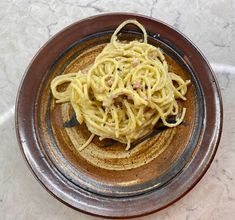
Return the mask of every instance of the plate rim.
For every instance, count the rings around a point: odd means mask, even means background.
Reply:
[[[89,17],[73,23],[60,31],[48,40],[34,56],[25,72],[20,84],[17,95],[15,113],[15,123],[17,140],[23,156],[25,160],[31,171],[43,187],[52,195],[65,204],[73,208],[82,212],[98,216],[106,217],[123,218],[141,216],[157,211],[167,207],[181,198],[191,190],[200,180],[204,175],[208,169],[213,160],[217,150],[221,136],[223,123],[223,111],[222,98],[218,83],[214,73],[205,57],[199,49],[183,34],[177,30],[173,27],[159,20],[138,14],[134,13],[106,13],[102,14]],[[34,159],[28,150],[29,146],[27,142],[25,131],[22,125],[22,120],[25,120],[25,118],[21,118],[23,113],[22,110],[21,92],[23,88],[24,81],[29,73],[29,70],[43,50],[56,39],[68,30],[78,25],[83,22],[89,21],[99,18],[104,17],[108,17],[111,16],[125,16],[135,18],[150,20],[161,24],[172,31],[178,33],[188,43],[197,51],[204,62],[214,81],[214,89],[217,93],[217,106],[220,110],[218,118],[217,116],[218,124],[215,130],[216,135],[215,135],[213,141],[211,138],[212,151],[207,155],[207,162],[203,169],[200,171],[200,175],[192,182],[190,183],[190,187],[188,189],[181,193],[181,195],[159,208],[153,210],[129,215],[127,212],[125,215],[118,215],[116,214],[113,216],[109,214],[110,212],[105,213],[101,210],[98,209],[94,212],[77,207],[74,203],[70,201],[62,195],[62,199],[58,192],[58,188],[54,188],[46,182],[43,175],[40,176],[40,170],[35,170]],[[43,162],[46,162],[44,157],[40,157],[36,159],[42,159]],[[38,140],[33,140],[37,142],[33,144],[39,145]],[[49,177],[53,180],[53,174]],[[83,190],[81,190],[80,194],[84,194]],[[54,187],[58,187],[58,185],[54,185]],[[51,172],[55,174],[53,170]],[[58,172],[57,175],[61,175]],[[33,142],[32,140],[29,142]]]

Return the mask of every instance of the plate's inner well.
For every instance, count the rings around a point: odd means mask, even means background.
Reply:
[[[90,133],[84,124],[81,125],[77,124],[73,117],[74,113],[70,104],[56,104],[50,92],[50,83],[53,78],[60,74],[64,74],[88,68],[94,61],[96,57],[102,50],[106,43],[110,41],[111,32],[102,32],[87,37],[77,42],[65,51],[57,60],[45,76],[38,93],[37,100],[38,105],[35,108],[36,131],[38,139],[42,140],[41,146],[46,156],[65,177],[79,187],[100,194],[108,196],[130,196],[148,192],[150,190],[161,186],[169,181],[177,175],[190,160],[197,142],[200,132],[203,116],[203,106],[200,100],[202,96],[198,85],[198,81],[184,61],[179,51],[168,44],[166,40],[159,38],[149,37],[149,43],[162,48],[169,66],[170,70],[180,75],[185,80],[190,78],[192,82],[188,87],[188,91],[186,96],[187,100],[183,102],[179,101],[181,106],[187,107],[186,116],[182,124],[174,128],[161,129],[157,128],[153,133],[146,138],[138,142],[129,151],[125,151],[125,145],[111,140],[100,141],[96,136],[90,145],[80,152],[76,151],[75,146],[80,146],[89,138]],[[137,32],[124,31],[119,38],[127,40],[131,40],[142,37]]]

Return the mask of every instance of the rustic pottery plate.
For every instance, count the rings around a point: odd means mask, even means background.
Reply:
[[[47,190],[58,199],[71,207],[90,214],[106,217],[116,217],[120,218],[138,216],[159,210],[173,203],[187,193],[198,182],[208,169],[217,150],[222,128],[222,104],[220,92],[214,74],[206,60],[196,47],[184,36],[173,28],[159,21],[144,16],[133,14],[114,13],[91,17],[74,23],[57,34],[44,45],[33,59],[25,74],[20,87],[16,104],[16,131],[20,147],[27,162],[34,175]],[[179,104],[188,108],[184,122],[176,128],[155,130],[151,135],[140,141],[129,151],[125,151],[122,144],[109,140],[101,141],[97,138],[83,151],[77,152],[74,146],[79,146],[85,142],[90,134],[84,125],[79,126],[74,119],[72,109],[69,104],[55,104],[49,88],[51,80],[58,75],[86,68],[91,65],[104,46],[110,39],[112,33],[121,22],[128,19],[135,19],[144,25],[148,33],[148,42],[162,48],[164,52],[171,69],[186,79],[191,79],[186,101]],[[124,29],[119,37],[126,40],[130,40],[143,37],[138,29],[130,25]]]

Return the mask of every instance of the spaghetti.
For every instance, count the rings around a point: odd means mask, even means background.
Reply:
[[[83,150],[92,140],[95,135],[99,136],[101,140],[106,138],[110,138],[126,144],[126,150],[130,149],[132,142],[150,132],[159,120],[166,126],[171,127],[175,127],[183,121],[186,111],[184,107],[180,113],[180,109],[176,99],[186,100],[185,95],[187,91],[187,86],[191,80],[184,81],[180,76],[168,71],[168,65],[161,49],[153,46],[147,43],[147,34],[145,28],[135,20],[127,20],[118,27],[113,34],[110,41],[96,58],[94,63],[90,68],[87,73],[83,73],[82,71],[61,75],[54,78],[51,83],[51,90],[53,95],[58,103],[70,102],[75,112],[77,120],[80,124],[84,122],[89,130],[92,134],[88,141],[78,149]],[[136,40],[128,42],[122,42],[117,40],[117,35],[122,28],[128,24],[133,24],[139,27],[143,33],[143,41],[141,42]],[[69,83],[65,91],[59,91],[58,87],[64,83]],[[169,123],[166,119],[170,116],[175,116],[175,123]]]

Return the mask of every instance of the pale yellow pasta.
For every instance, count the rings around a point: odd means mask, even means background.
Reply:
[[[180,76],[168,71],[168,65],[161,49],[147,43],[147,34],[144,27],[135,20],[127,20],[117,28],[112,36],[110,41],[96,58],[94,63],[90,68],[86,74],[79,70],[77,73],[71,73],[58,76],[53,79],[51,83],[51,91],[57,103],[70,102],[75,112],[77,120],[80,124],[84,122],[89,130],[92,134],[88,141],[78,149],[83,150],[92,140],[95,135],[99,136],[101,140],[106,138],[110,138],[126,144],[126,150],[130,149],[132,142],[150,132],[159,120],[166,126],[171,127],[175,127],[183,121],[186,111],[184,107],[181,113],[176,99],[186,100],[185,95],[187,91],[187,86],[191,80],[184,81]],[[117,40],[117,35],[122,28],[128,24],[133,24],[139,27],[143,33],[143,42],[135,40],[130,42],[122,42]],[[64,92],[58,92],[58,86],[65,83],[70,83]],[[175,124],[167,122],[167,118],[172,115],[176,116]]]

